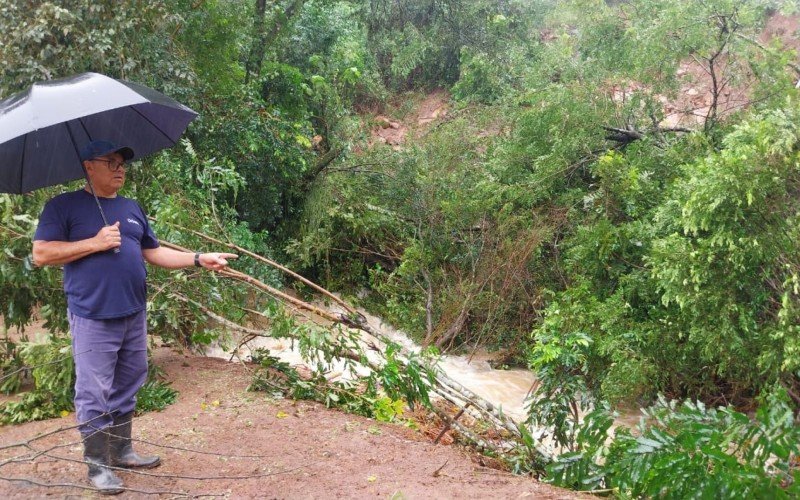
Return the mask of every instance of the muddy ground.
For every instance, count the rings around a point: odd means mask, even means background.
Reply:
[[[148,442],[137,445],[141,452],[160,454],[164,465],[144,473],[121,472],[129,490],[122,498],[153,496],[145,492],[161,492],[161,497],[216,495],[229,498],[574,498],[576,494],[481,465],[487,461],[457,445],[435,445],[426,433],[331,410],[317,403],[273,398],[246,390],[250,377],[245,366],[217,359],[186,355],[161,347],[153,357],[179,395],[177,402],[161,412],[149,412],[135,420],[134,437]],[[73,427],[32,442],[35,450],[52,450],[32,460],[0,465],[0,498],[82,497],[94,495],[85,479],[78,433]],[[0,446],[21,442],[52,431],[73,426],[74,414],[62,418],[0,428]],[[31,450],[13,448],[0,450],[0,461],[19,455],[31,456]],[[12,477],[63,486],[39,486],[28,483],[7,481]]]

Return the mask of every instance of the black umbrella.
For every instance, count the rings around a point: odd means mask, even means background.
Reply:
[[[78,179],[85,176],[79,156],[80,149],[90,141],[101,139],[132,148],[136,159],[174,145],[197,113],[174,100],[148,87],[94,73],[84,73],[72,77],[35,84],[28,90],[14,95],[0,102],[0,192],[21,193]]]

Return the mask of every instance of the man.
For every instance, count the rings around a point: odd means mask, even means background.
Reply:
[[[84,444],[84,457],[88,465],[90,482],[104,493],[113,494],[122,492],[123,482],[107,465],[125,468],[150,468],[160,464],[159,457],[140,456],[132,450],[131,421],[136,403],[136,394],[147,378],[146,313],[146,263],[172,269],[196,265],[212,270],[223,269],[235,254],[223,253],[184,253],[160,246],[141,207],[133,200],[116,195],[124,185],[127,168],[125,162],[134,156],[133,150],[99,139],[89,143],[79,152],[87,177],[87,185],[84,189],[56,196],[45,205],[34,237],[33,258],[36,265],[64,265],[64,280],[76,373],[75,398],[76,414]],[[89,190],[92,186],[111,225],[105,227],[95,198]]]

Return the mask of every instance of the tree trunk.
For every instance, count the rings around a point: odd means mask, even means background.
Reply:
[[[433,290],[432,281],[428,272],[423,270],[424,279],[425,277],[427,295],[426,302],[426,338],[432,338],[433,332],[433,321],[432,317],[433,301]]]
[[[266,0],[256,0],[255,5],[255,11],[253,29],[253,41],[246,65],[245,80],[245,84],[249,83],[251,79],[251,75],[259,75],[262,66],[266,43],[265,28],[265,22]]]
[[[305,0],[292,0],[291,2],[282,15],[278,16],[275,21],[269,34],[265,37],[265,41],[270,43],[274,41],[283,29],[287,26],[289,22],[302,8],[304,6]]]
[[[288,25],[290,20],[301,10],[306,0],[292,0],[283,13],[275,16],[274,23],[267,34],[265,26],[266,0],[256,0],[253,36],[253,41],[246,65],[245,84],[249,83],[252,77],[257,77],[260,73],[266,49],[278,36],[283,29]]]

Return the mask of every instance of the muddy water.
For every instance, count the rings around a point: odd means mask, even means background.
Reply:
[[[501,408],[505,414],[517,421],[521,421],[526,418],[525,401],[535,381],[533,373],[527,370],[518,369],[504,370],[493,369],[490,365],[491,356],[480,352],[474,355],[463,355],[459,356],[447,355],[442,356],[439,361],[439,368],[449,377],[496,406]],[[360,310],[368,320],[370,326],[382,333],[392,340],[415,352],[419,351],[420,347],[411,340],[405,333],[385,324],[377,317]]]
[[[535,380],[532,372],[523,369],[498,370],[491,367],[489,363],[490,357],[483,353],[478,353],[472,356],[455,356],[445,355],[440,358],[439,367],[444,373],[478,395],[502,409],[505,414],[518,422],[526,418],[525,400]],[[239,349],[238,355],[243,359],[248,359],[253,350],[266,347],[275,356],[293,366],[310,364],[301,357],[296,344],[286,339],[258,338]],[[366,317],[369,324],[374,330],[411,351],[417,352],[421,349],[404,333],[382,322],[379,318],[363,311],[359,311]],[[345,363],[334,363],[329,368],[327,375],[330,379],[349,376]],[[213,357],[231,358],[231,352],[218,346],[209,349],[206,354]],[[239,342],[231,342],[235,346]]]

